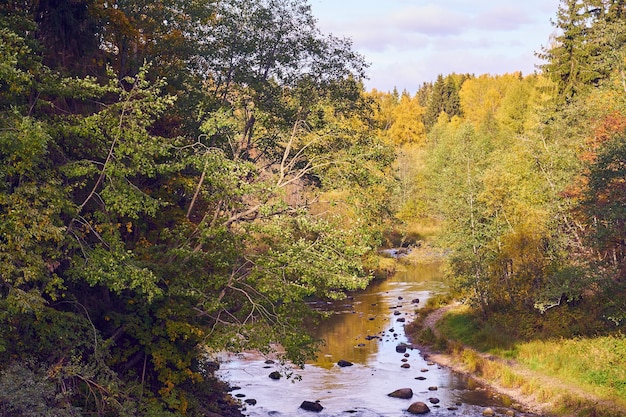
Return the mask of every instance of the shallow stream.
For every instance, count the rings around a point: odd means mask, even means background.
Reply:
[[[408,342],[403,326],[414,318],[416,310],[431,296],[446,290],[438,264],[409,266],[388,279],[374,283],[367,289],[339,302],[317,303],[313,307],[333,314],[314,329],[315,334],[327,341],[315,361],[307,364],[304,369],[296,368],[292,370],[302,379],[284,378],[275,381],[268,376],[273,370],[286,371],[278,364],[266,363],[267,358],[251,353],[225,356],[219,372],[221,377],[237,388],[232,394],[241,400],[245,407],[244,414],[253,417],[282,416],[409,416],[407,409],[412,402],[421,401],[430,407],[429,416],[480,416],[487,407],[494,409],[499,416],[515,410],[515,416],[531,416],[511,408],[511,401],[483,388],[471,379],[427,361],[418,350],[409,348],[404,352],[398,352],[397,346]],[[400,388],[411,388],[414,394],[411,399],[392,398],[387,395]],[[323,410],[319,413],[303,410],[300,406],[304,400],[322,404]],[[337,365],[339,360],[350,361],[354,366],[341,367]]]

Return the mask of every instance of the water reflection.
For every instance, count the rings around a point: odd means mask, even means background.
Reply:
[[[332,313],[321,325],[311,329],[313,334],[325,341],[314,364],[329,369],[340,359],[347,359],[355,363],[366,364],[377,360],[376,355],[381,347],[381,341],[396,341],[404,334],[403,329],[404,323],[411,321],[419,304],[413,301],[419,299],[422,305],[430,295],[445,290],[441,271],[437,264],[427,264],[425,265],[406,265],[395,275],[385,280],[375,282],[365,291],[341,301],[317,303],[314,308]]]
[[[426,361],[417,350],[408,349],[404,352],[396,347],[407,342],[403,324],[412,320],[416,310],[432,295],[446,290],[438,265],[409,266],[387,280],[376,282],[365,291],[355,294],[347,300],[329,303],[316,303],[314,308],[330,313],[328,318],[311,330],[326,341],[317,359],[298,372],[303,380],[295,382],[285,378],[274,380],[268,378],[269,373],[279,368],[276,364],[265,364],[265,359],[252,353],[229,358],[220,370],[222,378],[241,388],[232,393],[242,399],[254,399],[254,405],[248,405],[245,414],[249,416],[310,416],[310,413],[299,408],[302,401],[320,401],[324,408],[320,416],[354,415],[359,416],[395,416],[408,415],[406,410],[413,401],[424,401],[431,409],[431,415],[452,416],[465,416],[480,415],[484,407],[504,407],[505,403],[479,387],[471,385],[465,377]],[[412,388],[414,397],[406,400],[388,397],[389,393],[400,388]],[[340,358],[352,362],[353,366],[343,368],[336,365]]]

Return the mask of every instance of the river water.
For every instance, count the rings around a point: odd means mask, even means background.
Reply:
[[[407,409],[412,402],[421,401],[429,406],[431,416],[481,416],[486,407],[491,407],[499,416],[514,410],[516,416],[531,416],[511,408],[511,401],[485,389],[469,378],[427,361],[418,350],[409,348],[404,352],[398,352],[397,346],[408,342],[403,326],[414,318],[416,310],[432,295],[446,290],[438,264],[406,265],[406,269],[383,281],[376,281],[364,291],[353,294],[346,301],[315,303],[314,308],[331,313],[329,318],[313,329],[314,333],[326,341],[316,360],[306,365],[304,369],[295,368],[291,370],[300,377],[275,380],[268,377],[272,371],[290,372],[279,364],[266,363],[267,359],[255,353],[223,356],[219,376],[237,388],[231,394],[242,401],[245,415],[253,417],[282,416],[409,416]],[[412,399],[389,398],[388,393],[401,388],[411,388],[414,394]],[[304,400],[320,403],[324,408],[318,413],[303,410],[300,406]],[[353,366],[341,367],[336,364],[340,359],[352,362]]]

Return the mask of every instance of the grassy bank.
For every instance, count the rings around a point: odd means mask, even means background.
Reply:
[[[474,375],[537,411],[553,416],[579,416],[614,417],[626,415],[626,337],[620,333],[595,337],[566,338],[561,336],[548,337],[540,331],[541,339],[523,339],[519,337],[520,330],[518,326],[503,327],[485,323],[466,307],[460,306],[447,310],[435,324],[427,318],[437,313],[436,305],[421,311],[419,319],[408,328],[415,342],[428,344],[434,349],[445,353],[447,364],[461,371]]]

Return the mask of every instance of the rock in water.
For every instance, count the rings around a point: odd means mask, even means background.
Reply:
[[[339,365],[337,366],[344,367],[353,366],[353,363],[350,362],[346,360],[339,360],[337,364]]]
[[[411,388],[402,388],[397,390],[396,390],[391,393],[387,395],[394,398],[409,399],[413,397],[413,392]]]
[[[273,371],[273,372],[269,374],[269,378],[276,380],[280,379],[281,378],[281,374],[277,371]]]
[[[494,410],[490,408],[486,408],[483,412],[483,416],[491,417],[496,415],[495,414]]]
[[[307,411],[310,411],[319,412],[323,410],[323,407],[319,402],[303,401],[300,407],[301,408]]]
[[[415,414],[425,414],[430,412],[430,409],[425,403],[421,402],[414,402],[416,403],[411,404],[408,409],[407,411],[410,413]]]

